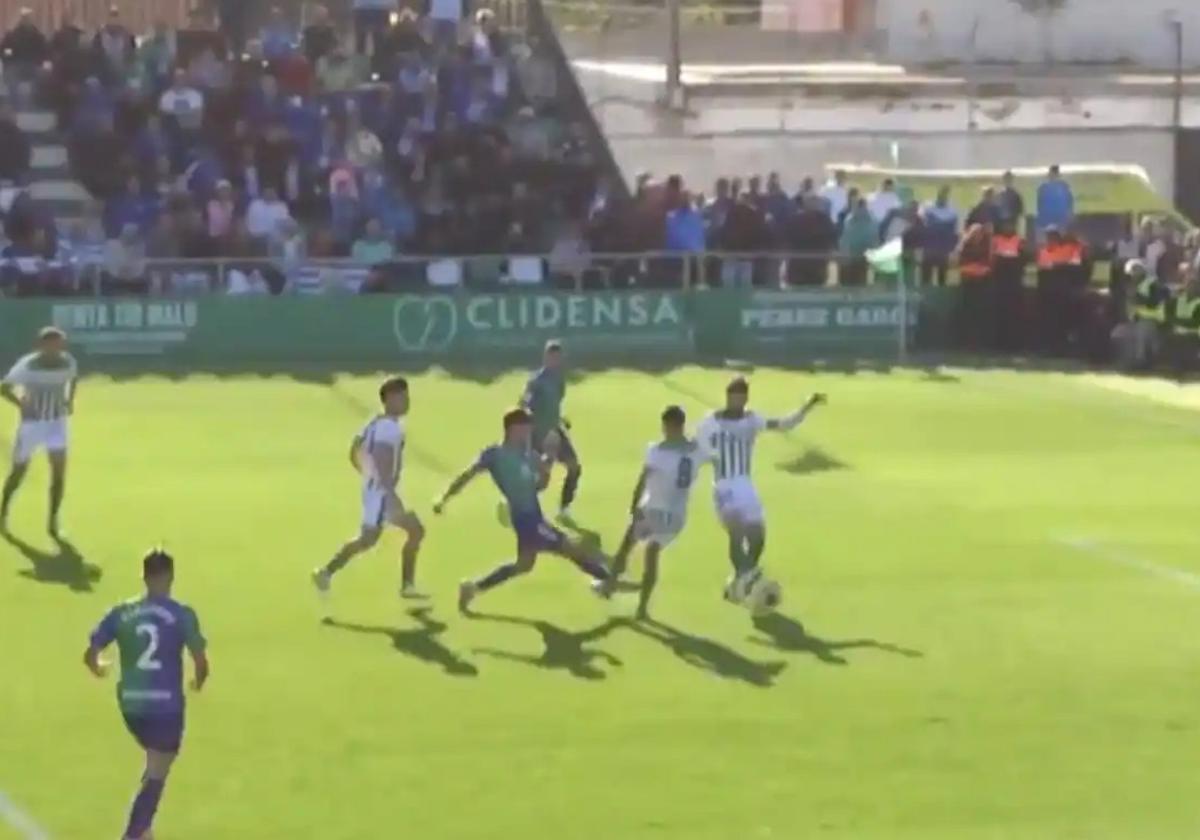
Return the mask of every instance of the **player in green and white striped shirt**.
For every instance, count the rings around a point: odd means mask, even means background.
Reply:
[[[21,419],[15,441],[11,469],[4,483],[0,503],[0,531],[7,530],[7,519],[12,498],[25,477],[31,457],[41,447],[47,450],[51,468],[49,531],[52,536],[59,536],[58,517],[63,497],[67,457],[67,417],[72,413],[77,383],[77,363],[66,350],[67,340],[65,333],[54,326],[40,330],[35,350],[17,361],[0,383],[0,397],[17,407]]]

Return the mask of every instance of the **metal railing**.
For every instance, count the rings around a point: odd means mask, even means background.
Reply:
[[[143,295],[297,295],[525,290],[538,288],[574,291],[638,287],[663,289],[856,287],[875,284],[896,284],[897,276],[871,271],[866,259],[829,252],[820,253],[779,251],[682,253],[678,252],[602,253],[565,249],[536,254],[402,255],[374,264],[345,259],[315,259],[291,262],[277,259],[231,257],[211,259],[137,259],[109,269],[103,262],[30,258],[0,260],[0,297]]]

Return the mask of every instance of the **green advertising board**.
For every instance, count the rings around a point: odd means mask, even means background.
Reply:
[[[77,353],[102,368],[106,360],[126,360],[126,366],[158,360],[154,367],[253,366],[257,364],[402,364],[405,359],[505,361],[530,358],[549,337],[560,337],[586,356],[640,360],[723,357],[809,359],[827,355],[896,353],[902,326],[910,332],[917,321],[919,301],[911,294],[905,302],[893,291],[867,289],[846,291],[760,292],[728,290],[571,293],[447,294],[392,296],[237,297],[219,296],[178,299],[0,299],[0,352],[11,358],[27,349],[39,327],[52,323],[67,330]]]

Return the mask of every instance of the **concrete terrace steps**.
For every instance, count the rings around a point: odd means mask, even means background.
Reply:
[[[32,146],[32,156],[28,190],[33,199],[60,222],[81,217],[93,199],[86,189],[74,179],[70,171],[68,150],[63,142],[54,112],[44,110],[22,109],[16,113],[16,123],[27,135]]]

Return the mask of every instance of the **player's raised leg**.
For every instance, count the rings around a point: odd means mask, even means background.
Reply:
[[[374,547],[378,542],[382,533],[382,526],[364,524],[361,529],[359,535],[343,544],[326,565],[315,570],[312,577],[315,587],[323,594],[329,591],[333,577],[350,563],[352,559]]]
[[[131,806],[124,837],[128,840],[149,840],[150,830],[158,809],[170,770],[177,753],[146,749],[146,765],[141,784]]]
[[[535,547],[523,547],[519,549],[515,560],[497,567],[482,577],[472,580],[465,581],[460,585],[459,596],[459,608],[462,613],[469,614],[472,600],[480,594],[500,586],[516,577],[529,573],[534,568],[538,553]]]

